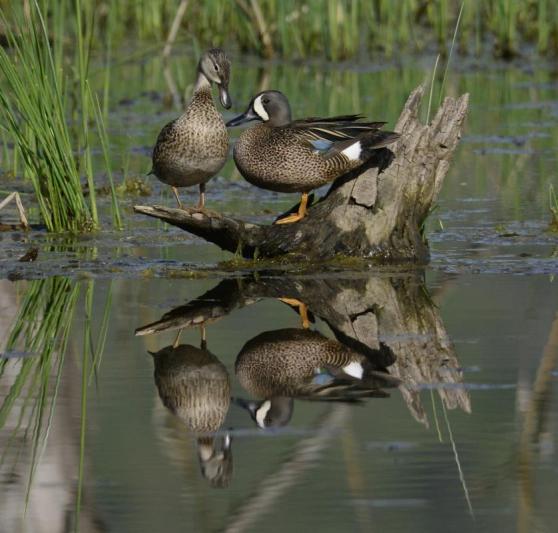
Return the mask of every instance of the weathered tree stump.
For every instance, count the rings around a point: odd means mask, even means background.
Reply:
[[[245,257],[279,258],[286,256],[311,260],[326,260],[338,255],[371,259],[380,263],[414,263],[425,264],[429,258],[428,244],[423,234],[424,223],[438,196],[452,156],[459,142],[468,107],[468,93],[456,99],[447,97],[429,125],[419,122],[419,108],[425,89],[420,86],[412,92],[405,105],[395,128],[402,136],[390,149],[378,150],[377,155],[366,167],[340,178],[334,182],[325,197],[314,203],[305,219],[297,223],[281,225],[263,225],[247,222],[213,212],[201,212],[158,206],[134,206],[136,212],[160,219],[216,244],[223,249],[234,253],[239,252]]]

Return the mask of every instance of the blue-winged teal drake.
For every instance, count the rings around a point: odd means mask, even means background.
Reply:
[[[193,95],[183,114],[163,127],[157,139],[152,156],[152,172],[160,181],[171,186],[179,206],[182,207],[176,188],[199,185],[200,193],[198,208],[203,209],[205,200],[205,185],[223,166],[228,155],[229,139],[224,121],[214,103],[211,91],[211,83],[218,85],[221,104],[228,109],[231,105],[228,87],[230,72],[230,63],[223,50],[215,48],[205,52],[199,62]]]
[[[204,340],[200,349],[190,345],[178,344],[178,337],[176,343],[151,354],[155,363],[154,375],[155,381],[162,403],[188,427],[196,436],[199,460],[203,476],[209,481],[212,486],[220,487],[228,485],[232,471],[232,463],[231,440],[229,435],[219,436],[215,434],[221,427],[225,420],[230,404],[230,384],[228,372],[223,364],[207,349]]]
[[[399,138],[398,134],[379,130],[385,122],[361,122],[361,115],[347,115],[328,118],[310,118],[292,121],[289,102],[285,95],[278,91],[264,91],[255,96],[244,113],[228,122],[227,127],[237,126],[256,119],[262,123],[243,131],[234,147],[234,160],[240,172],[247,181],[259,187],[280,192],[298,192],[302,195],[299,212],[281,219],[276,223],[296,222],[305,216],[309,191],[326,184],[367,162],[371,156],[372,151],[387,146]]]
[[[375,366],[369,358],[335,340],[327,338],[318,332],[300,328],[288,328],[261,333],[246,343],[237,357],[235,364],[235,372],[239,382],[245,390],[258,400],[251,401],[235,398],[235,403],[246,409],[259,427],[266,428],[287,425],[292,415],[294,398],[313,400],[340,401],[357,401],[370,397],[387,395],[381,388],[395,386],[397,380]]]

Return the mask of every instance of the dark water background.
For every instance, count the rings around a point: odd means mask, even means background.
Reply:
[[[558,488],[556,370],[558,346],[556,237],[546,231],[549,221],[548,186],[557,183],[558,83],[555,70],[546,65],[461,64],[457,58],[445,85],[448,94],[472,93],[466,132],[428,226],[433,260],[424,271],[408,273],[351,272],[231,274],[219,263],[232,257],[178,230],[131,214],[135,203],[173,203],[170,193],[150,178],[151,197],[123,196],[127,226],[122,233],[106,231],[76,239],[39,232],[0,234],[0,350],[21,324],[27,325],[11,352],[5,352],[0,380],[0,531],[184,531],[278,531],[312,529],[324,531],[554,531],[558,515],[554,499]],[[231,283],[221,300],[213,298],[188,318],[207,321],[207,348],[225,366],[234,398],[256,399],[240,385],[234,364],[245,343],[262,333],[301,326],[299,315],[260,284],[284,287],[289,298],[326,285],[332,307],[343,316],[352,315],[346,306],[362,304],[378,321],[373,341],[390,347],[394,360],[382,370],[402,381],[382,388],[388,396],[352,402],[294,400],[290,422],[279,428],[261,431],[245,409],[231,403],[217,438],[232,437],[232,473],[225,488],[213,488],[200,470],[196,439],[184,422],[163,406],[154,379],[153,353],[174,343],[176,330],[137,338],[134,331],[217,286],[225,276]],[[410,59],[402,63],[263,65],[238,57],[233,64],[233,116],[261,86],[280,89],[290,97],[295,117],[360,112],[393,125],[410,90],[431,76],[432,58]],[[109,124],[115,168],[145,180],[152,143],[162,125],[178,113],[164,104],[166,89],[160,60],[152,55],[129,58],[126,50],[112,72]],[[297,198],[258,190],[243,182],[229,161],[220,176],[208,184],[209,207],[261,222],[290,207]],[[177,85],[184,89],[193,79],[191,52],[176,57],[172,66]],[[333,340],[337,324],[308,302],[317,319],[310,328]],[[66,358],[56,348],[43,357],[49,339],[63,335],[68,324]],[[184,329],[179,342],[199,347],[200,333],[196,327]],[[27,265],[14,261],[32,246],[40,249],[38,261]],[[27,190],[27,184],[4,177],[0,188]],[[242,305],[227,300],[235,285],[243,296]],[[31,341],[42,326],[45,340],[33,347]],[[193,203],[197,192],[189,191],[183,197]],[[371,357],[381,366],[377,351]]]

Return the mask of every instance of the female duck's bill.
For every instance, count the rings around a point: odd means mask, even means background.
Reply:
[[[232,104],[229,92],[228,91],[228,85],[226,86],[222,84],[220,84],[219,86],[218,84],[219,91],[219,95],[220,101],[223,107],[229,110]]]
[[[219,91],[219,98],[221,103],[224,108],[229,109],[232,104],[228,88],[230,77],[230,63],[224,51],[219,48],[213,48],[204,53],[200,60],[198,67],[198,72],[203,74],[208,81],[216,84]]]

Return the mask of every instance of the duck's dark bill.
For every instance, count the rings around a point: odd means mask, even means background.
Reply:
[[[244,409],[253,414],[254,414],[258,406],[258,402],[253,401],[249,401],[239,397],[233,397],[231,399],[234,404]]]
[[[244,113],[234,118],[227,122],[226,127],[234,127],[255,120],[262,120],[259,116],[250,109]]]
[[[220,84],[219,89],[219,93],[220,101],[223,107],[227,109],[229,109],[230,108],[232,104],[230,96],[228,90],[228,88]]]

